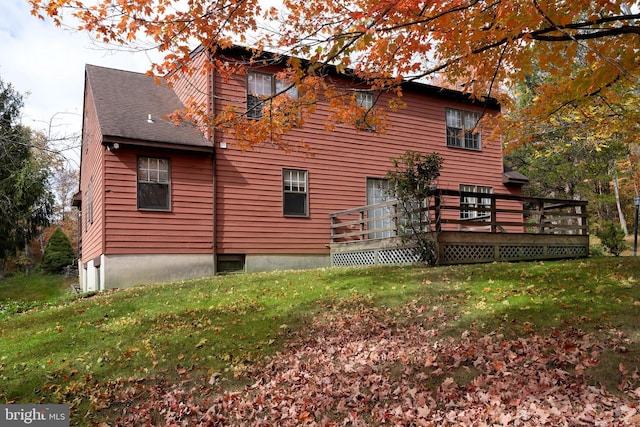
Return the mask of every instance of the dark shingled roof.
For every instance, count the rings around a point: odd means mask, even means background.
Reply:
[[[138,73],[90,65],[86,65],[86,85],[91,88],[102,134],[105,139],[114,138],[121,138],[143,142],[175,144],[201,148],[212,147],[212,143],[198,130],[192,124],[186,123],[176,126],[164,116],[185,107],[173,90],[164,84],[157,85],[152,77]],[[150,114],[153,122],[147,122]]]
[[[508,166],[504,165],[503,168],[504,172],[503,173],[503,184],[507,186],[520,186],[525,185],[529,183],[529,179],[524,175],[517,171],[516,171]]]
[[[403,90],[407,90],[468,104],[484,105],[490,108],[499,109],[501,108],[500,104],[497,99],[490,97],[484,97],[474,98],[469,94],[458,90],[445,88],[417,81],[407,81],[402,84]],[[286,55],[263,51],[258,54],[256,50],[251,48],[239,45],[233,45],[232,47],[220,48],[216,51],[224,60],[225,57],[234,58],[240,58],[244,61],[251,62],[258,65],[262,62],[265,65],[276,64],[287,66],[287,60],[292,57]],[[325,71],[334,76],[343,75],[348,78],[352,78],[365,84],[365,80],[360,80],[354,73],[352,69],[348,68],[342,72],[338,72],[336,67],[332,65],[324,65]],[[193,54],[205,48],[201,45],[192,52]],[[296,58],[308,65],[310,62],[301,58]]]

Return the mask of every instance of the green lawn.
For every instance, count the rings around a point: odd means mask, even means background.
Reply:
[[[87,424],[112,417],[115,409],[101,400],[115,389],[156,382],[171,383],[189,378],[195,380],[220,377],[227,389],[242,386],[248,368],[281,350],[289,337],[304,332],[316,316],[331,311],[348,311],[356,307],[376,307],[397,314],[397,322],[412,323],[401,308],[407,305],[426,307],[446,320],[439,325],[438,337],[456,337],[470,332],[475,335],[497,332],[508,337],[528,336],[573,328],[596,334],[604,340],[616,339],[625,349],[606,349],[599,364],[588,369],[593,383],[601,383],[615,393],[620,378],[619,365],[640,366],[640,341],[637,325],[640,320],[640,261],[636,258],[597,257],[583,260],[527,263],[503,263],[429,268],[403,267],[342,268],[226,276],[107,292],[73,300],[66,298],[0,319],[0,397],[2,401],[21,403],[67,403],[72,406],[73,424]]]
[[[0,281],[0,318],[21,311],[50,302],[55,302],[65,298],[69,294],[70,285],[75,279],[68,279],[61,275],[41,274],[37,273],[31,274],[18,273]]]

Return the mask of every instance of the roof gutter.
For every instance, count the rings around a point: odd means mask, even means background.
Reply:
[[[201,145],[182,144],[174,142],[169,142],[149,141],[126,138],[115,136],[104,135],[102,139],[102,144],[112,151],[119,149],[121,147],[153,148],[170,150],[174,151],[197,152],[212,153],[212,145],[209,143]]]

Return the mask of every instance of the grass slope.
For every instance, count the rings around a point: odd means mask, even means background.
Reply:
[[[0,318],[18,312],[22,311],[51,302],[56,302],[68,296],[70,284],[75,280],[66,278],[61,275],[44,274],[36,273],[30,274],[18,273],[10,277],[6,278],[0,280]]]
[[[497,331],[509,337],[548,333],[554,330],[576,328],[608,338],[614,333],[625,348],[609,349],[588,372],[594,383],[602,383],[614,393],[620,380],[619,364],[630,367],[640,366],[640,339],[636,325],[640,317],[640,261],[636,258],[601,257],[582,260],[532,263],[494,264],[429,268],[403,267],[342,268],[229,276],[114,291],[72,301],[64,300],[0,319],[0,399],[7,402],[26,403],[68,403],[72,406],[73,424],[84,424],[111,419],[118,408],[109,405],[107,398],[116,390],[141,384],[178,382],[186,378],[199,379],[221,378],[225,388],[232,388],[245,381],[244,375],[253,365],[280,350],[289,336],[303,334],[315,317],[327,312],[358,306],[383,307],[409,323],[400,307],[408,304],[427,307],[448,320],[439,326],[439,336],[459,337],[470,332],[479,335]]]

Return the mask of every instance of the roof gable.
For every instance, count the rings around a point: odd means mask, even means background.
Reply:
[[[153,78],[143,74],[91,65],[86,65],[86,85],[91,89],[103,138],[121,138],[143,142],[164,143],[200,147],[212,147],[212,143],[191,123],[183,123],[177,126],[164,117],[174,111],[185,107],[173,90],[165,84],[156,84]]]

